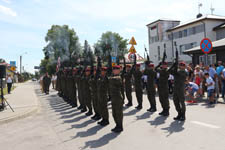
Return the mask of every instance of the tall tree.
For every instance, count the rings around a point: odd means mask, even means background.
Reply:
[[[125,54],[128,53],[127,44],[128,46],[128,39],[125,39],[122,37],[117,33],[114,33],[109,31],[107,32],[102,34],[101,38],[96,42],[94,46],[95,50],[95,55],[101,56],[104,60],[105,60],[105,62],[110,53],[112,56],[116,56],[120,59],[122,59]]]
[[[79,42],[79,39],[74,30],[69,28],[68,25],[58,26],[60,25],[53,25],[48,31],[45,40],[47,44],[43,49],[43,50],[45,57],[42,61],[40,65],[42,69],[41,70],[42,73],[47,71],[51,74],[55,72],[55,67],[57,63],[58,58],[60,57],[61,59],[61,64],[65,66],[72,66],[76,64],[80,54],[81,54],[81,46]]]

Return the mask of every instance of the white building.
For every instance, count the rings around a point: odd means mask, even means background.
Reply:
[[[225,33],[225,32],[223,27],[221,24],[225,23],[225,16],[207,15],[182,24],[178,21],[166,20],[168,21],[162,20],[151,23],[147,25],[148,29],[149,39],[149,48],[151,59],[157,64],[160,60],[163,54],[163,47],[164,43],[166,43],[167,60],[168,62],[172,62],[174,60],[176,48],[175,47],[174,42],[176,42],[178,51],[179,53],[179,59],[187,62],[191,62],[192,60],[190,56],[183,54],[184,51],[191,48],[199,46],[202,39],[206,37],[212,40],[212,41],[216,41],[217,39],[222,38]],[[159,32],[153,33],[152,30],[153,25],[157,25],[157,31],[161,31]],[[162,26],[160,30],[161,23],[162,22],[163,24],[163,28]],[[156,37],[154,38],[158,40],[153,40],[152,37]],[[224,33],[221,33],[221,29],[222,31],[223,29]],[[217,34],[217,32],[222,34],[222,35]],[[217,27],[219,28],[214,28]]]

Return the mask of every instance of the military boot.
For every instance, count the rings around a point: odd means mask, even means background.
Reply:
[[[89,116],[91,116],[93,114],[92,110],[90,110],[84,115]]]
[[[180,117],[179,121],[185,121],[186,120],[185,113],[182,113],[181,117]]]
[[[135,109],[141,110],[142,109],[142,105],[140,104],[134,108],[137,108]]]
[[[116,127],[111,130],[112,132],[119,133],[123,131],[123,129],[122,125],[116,125]]]
[[[102,121],[97,123],[101,125],[101,126],[105,126],[109,124],[109,121],[105,119],[102,119]]]
[[[81,105],[76,109],[80,110],[84,107]]]
[[[169,110],[165,110],[163,114],[161,115],[165,116],[169,116]]]
[[[182,115],[182,113],[180,111],[177,116],[172,119],[176,120],[180,120],[180,119]]]
[[[132,102],[129,101],[126,105],[128,107],[133,106]]]
[[[81,111],[82,113],[87,111],[86,107],[83,107]]]

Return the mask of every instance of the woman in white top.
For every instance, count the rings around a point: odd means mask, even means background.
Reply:
[[[8,94],[10,94],[13,81],[12,77],[10,76],[12,75],[8,75],[6,79],[8,90]]]

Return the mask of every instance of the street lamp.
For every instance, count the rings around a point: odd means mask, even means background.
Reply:
[[[27,52],[25,52],[21,54],[20,57],[20,75],[22,72],[22,55],[27,54]]]

